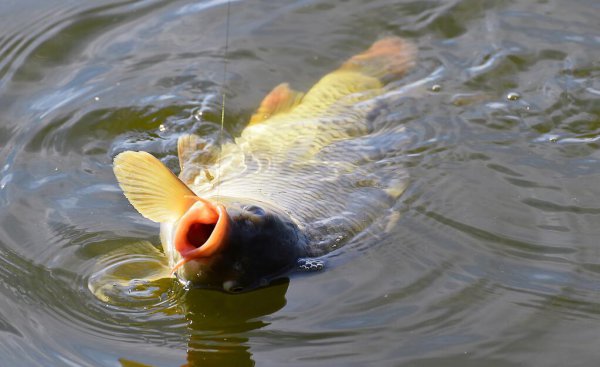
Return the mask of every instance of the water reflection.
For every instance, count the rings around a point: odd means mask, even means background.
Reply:
[[[499,366],[597,365],[597,336],[600,331],[600,248],[598,244],[600,157],[600,82],[597,0],[553,1],[454,1],[337,0],[232,1],[228,85],[222,85],[225,1],[98,0],[93,2],[22,0],[1,2],[0,41],[0,364],[10,366],[81,366],[269,365],[320,366],[324,365]],[[264,93],[283,81],[301,90],[350,55],[386,34],[404,36],[417,44],[420,54],[412,85],[396,84],[385,97],[395,100],[372,117],[389,127],[401,126],[415,139],[401,140],[401,134],[370,141],[375,145],[399,142],[407,149],[381,163],[401,161],[409,167],[410,184],[396,207],[402,215],[388,226],[388,237],[370,236],[358,246],[337,252],[336,263],[311,280],[303,277],[252,293],[232,296],[198,289],[185,294],[170,280],[106,288],[104,302],[88,291],[97,265],[119,248],[129,251],[113,258],[116,263],[139,257],[128,245],[145,240],[157,246],[156,229],[126,204],[112,174],[111,157],[126,149],[151,151],[174,168],[177,135],[186,132],[206,136],[217,131],[204,122],[219,120],[220,92],[225,88],[229,99],[225,125],[230,136],[237,136]],[[342,147],[353,154],[351,141]],[[145,264],[161,265],[149,257]]]
[[[246,333],[252,330],[263,328],[270,323],[261,317],[272,314],[285,306],[286,302],[285,296],[289,283],[287,279],[273,286],[258,291],[234,295],[230,295],[215,291],[193,290],[186,293],[182,300],[190,334],[187,356],[188,366],[222,366],[226,365],[245,366],[253,366],[252,354]]]
[[[186,363],[181,366],[190,367],[201,366],[205,367],[216,366],[254,366],[248,332],[265,327],[270,324],[265,317],[274,313],[284,307],[286,303],[285,295],[290,281],[286,279],[278,282],[269,287],[260,289],[252,292],[233,295],[217,291],[198,289],[194,289],[181,293],[180,302],[181,310],[187,321],[187,329],[189,336],[187,347]],[[149,365],[123,358],[119,360],[123,367],[141,367]]]

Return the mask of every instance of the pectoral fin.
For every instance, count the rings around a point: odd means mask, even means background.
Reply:
[[[196,200],[196,195],[180,180],[159,160],[147,152],[139,152],[127,151],[115,156],[113,169],[118,182],[128,200],[141,215],[155,222],[168,222],[178,220]]]
[[[197,151],[200,145],[199,138],[197,135],[190,134],[186,134],[179,137],[177,142],[178,158],[179,158],[180,170],[184,170],[184,164],[193,158],[192,156],[195,151]]]
[[[211,181],[214,175],[206,168],[217,160],[220,148],[215,142],[215,140],[208,137],[202,137],[192,134],[186,134],[179,137],[177,146],[180,168],[180,173],[179,178],[185,183],[193,183],[202,177],[201,181]]]
[[[287,83],[282,83],[277,86],[264,98],[256,112],[252,116],[248,125],[259,123],[266,120],[275,114],[288,112],[295,106],[299,104],[304,94],[300,92],[291,89]]]

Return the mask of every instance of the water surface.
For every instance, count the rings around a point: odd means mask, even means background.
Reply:
[[[0,3],[0,355],[5,366],[168,366],[189,365],[330,366],[591,366],[599,361],[600,308],[600,104],[600,5],[593,0],[559,1],[232,1],[227,80],[223,83],[226,1],[25,1]],[[112,174],[111,159],[122,150],[147,150],[176,170],[176,138],[182,133],[214,134],[220,115],[220,92],[227,92],[226,133],[238,135],[261,98],[275,85],[288,81],[295,89],[305,89],[345,59],[387,35],[403,36],[419,47],[418,64],[405,80],[420,87],[399,91],[376,118],[405,127],[401,164],[410,177],[408,188],[394,208],[399,215],[388,233],[365,236],[359,246],[344,247],[331,254],[328,270],[309,276],[299,276],[259,291],[235,296],[200,290],[186,292],[171,280],[114,287],[111,299],[96,298],[87,285],[103,265],[152,258],[147,244],[158,245],[158,226],[140,217],[123,197]]]

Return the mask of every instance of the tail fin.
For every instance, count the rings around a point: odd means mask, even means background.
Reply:
[[[285,117],[292,120],[296,117],[316,116],[327,112],[337,114],[330,108],[343,99],[346,106],[383,93],[382,87],[386,84],[401,77],[414,63],[416,48],[410,42],[397,37],[389,37],[376,42],[367,50],[350,58],[336,70],[324,76],[300,99],[301,95],[288,89],[285,85],[277,87],[265,99],[259,110],[259,114],[254,114],[253,119],[262,121],[261,112],[270,111],[267,107],[276,110],[281,110],[280,105],[294,107],[291,111],[295,116]],[[265,114],[270,122],[271,114]]]
[[[385,83],[400,77],[409,69],[414,65],[416,50],[413,44],[398,37],[391,37],[377,41],[367,50],[350,58],[339,68],[342,70],[355,71],[378,79]]]

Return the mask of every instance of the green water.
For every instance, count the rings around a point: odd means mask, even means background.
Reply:
[[[222,83],[226,1],[0,1],[0,366],[253,366],[594,366],[600,358],[600,103],[600,6],[597,1],[232,1],[227,81]],[[176,139],[181,133],[214,134],[219,128],[221,91],[228,93],[225,132],[237,136],[264,95],[281,81],[303,91],[350,56],[367,48],[376,39],[391,35],[407,38],[419,49],[417,65],[404,80],[415,88],[401,88],[374,119],[403,129],[400,159],[392,162],[410,176],[407,189],[393,208],[399,215],[386,234],[370,233],[330,254],[327,271],[297,277],[258,291],[237,295],[201,290],[186,291],[171,280],[114,287],[112,299],[96,298],[87,285],[107,265],[141,258],[139,243],[158,244],[158,226],[138,215],[122,196],[112,173],[112,157],[123,150],[148,150],[176,170]]]

